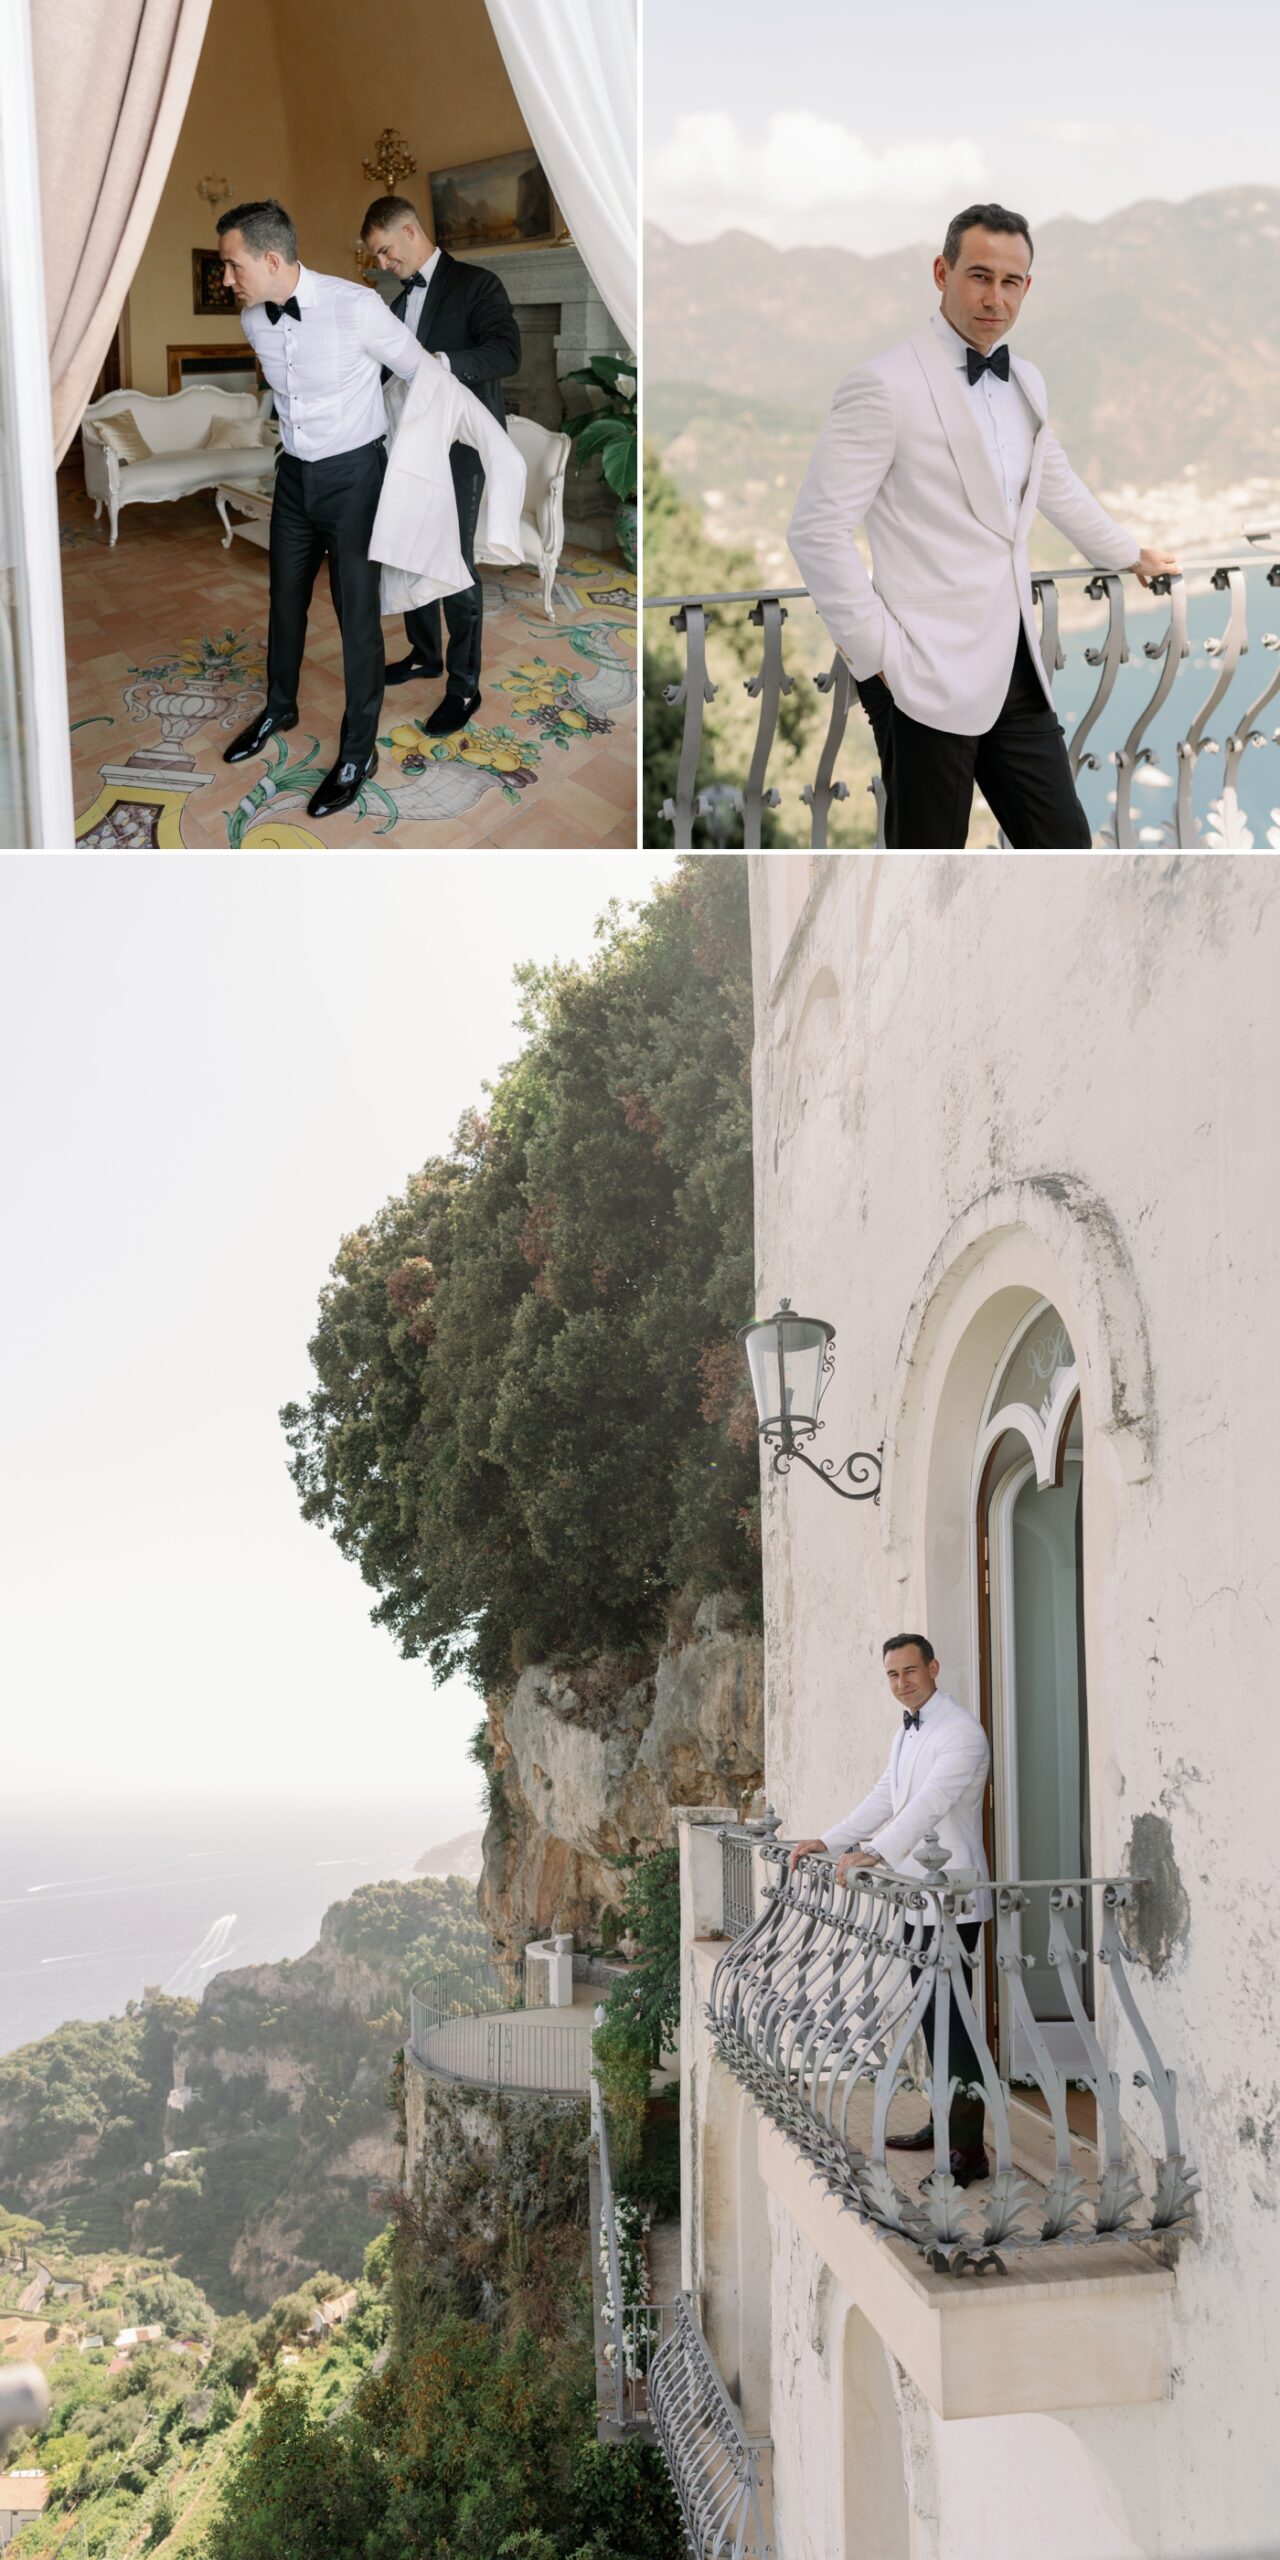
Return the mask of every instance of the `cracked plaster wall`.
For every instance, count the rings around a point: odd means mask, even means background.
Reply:
[[[1178,2070],[1183,2142],[1204,2180],[1201,2233],[1178,2264],[1172,2399],[1160,2408],[935,2429],[938,2554],[1005,2560],[1042,2546],[1047,2501],[1071,2560],[1271,2552],[1280,2505],[1280,2033],[1273,1878],[1280,1724],[1268,1705],[1277,1592],[1274,1497],[1280,1401],[1270,1343],[1271,1274],[1280,1258],[1274,1138],[1280,871],[1272,858],[1100,856],[1087,860],[773,856],[755,861],[757,1305],[788,1295],[838,1328],[822,1454],[888,1441],[881,1509],[837,1505],[801,1474],[765,1484],[766,1786],[787,1834],[812,1834],[853,1804],[882,1768],[892,1728],[878,1661],[884,1632],[924,1623],[941,1650],[945,1684],[975,1703],[970,1458],[982,1393],[1019,1314],[1043,1294],[1062,1307],[1084,1369],[1086,1634],[1095,1871],[1146,1873],[1135,1988],[1164,2058]],[[1146,2093],[1124,2088],[1122,2105],[1138,2142],[1154,2144],[1157,2122]],[[785,2273],[775,2277],[775,2319],[789,2337],[804,2328]],[[986,2448],[1002,2493],[976,2505],[980,2435],[998,2425]],[[784,2422],[805,2428],[793,2378]]]

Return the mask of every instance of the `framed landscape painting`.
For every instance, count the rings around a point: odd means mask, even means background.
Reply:
[[[433,174],[430,182],[436,240],[450,252],[548,244],[567,236],[544,172],[532,148],[525,149],[489,160],[465,165]]]

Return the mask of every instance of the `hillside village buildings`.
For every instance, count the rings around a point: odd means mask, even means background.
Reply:
[[[758,1314],[783,1299],[837,1328],[814,1462],[884,1445],[881,1500],[837,1501],[803,1464],[762,1472],[767,1668],[767,1786],[783,1843],[829,1830],[878,1778],[899,1716],[880,1669],[884,1636],[926,1628],[948,1688],[990,1731],[989,1855],[1000,1893],[975,2002],[987,2058],[987,2144],[996,2178],[929,2208],[918,2186],[931,2161],[878,2146],[870,2101],[906,2010],[889,1996],[904,1897],[864,1887],[839,1896],[819,1861],[778,1899],[785,1868],[764,1834],[748,1842],[747,1911],[724,1896],[731,1848],[705,1813],[682,1820],[685,2326],[653,2380],[689,2514],[729,2517],[716,2548],[801,2560],[1257,2560],[1280,2549],[1280,2091],[1274,1854],[1280,1739],[1272,1707],[1279,1402],[1270,1315],[1280,1230],[1275,1171],[1280,875],[1272,859],[793,857],[753,860]],[[901,2094],[893,2121],[926,2115],[930,2098]]]

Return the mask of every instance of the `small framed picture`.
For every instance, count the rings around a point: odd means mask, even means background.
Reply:
[[[507,155],[434,173],[430,180],[435,236],[440,246],[455,253],[549,244],[568,237],[544,172],[532,148],[527,148]]]
[[[222,277],[223,259],[220,251],[196,249],[192,252],[193,275],[193,315],[198,316],[223,316],[237,313],[239,308],[234,292],[223,285]]]

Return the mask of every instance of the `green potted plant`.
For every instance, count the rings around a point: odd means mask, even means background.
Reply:
[[[604,479],[619,501],[615,519],[616,538],[626,565],[633,573],[636,568],[638,446],[637,377],[633,360],[599,355],[586,367],[570,373],[565,379],[587,386],[601,396],[604,404],[565,420],[565,432],[574,440],[576,465],[579,469],[594,455],[598,456]]]

